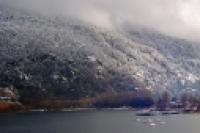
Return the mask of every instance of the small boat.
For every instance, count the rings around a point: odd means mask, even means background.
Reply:
[[[48,110],[42,109],[32,109],[31,112],[44,112]]]
[[[142,120],[139,118],[137,118],[136,121],[140,122]]]
[[[144,110],[140,110],[142,111],[139,111],[135,114],[138,116],[156,116],[161,114],[160,111]]]
[[[149,125],[153,127],[157,126],[156,125],[155,123],[150,123]]]
[[[154,123],[153,119],[149,119],[151,118],[144,120],[143,123],[146,124]]]

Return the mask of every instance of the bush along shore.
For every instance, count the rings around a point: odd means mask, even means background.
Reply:
[[[146,109],[145,114],[154,114],[155,111],[166,112],[166,114],[171,111],[173,114],[182,113],[191,113],[200,111],[200,103],[197,96],[194,96],[188,93],[184,93],[178,97],[180,99],[173,98],[168,91],[164,91],[155,98],[154,93],[145,89],[140,90],[125,92],[120,92],[110,91],[102,93],[94,97],[88,98],[73,99],[59,98],[51,98],[49,97],[41,99],[39,102],[30,102],[24,103],[20,102],[20,98],[18,99],[15,97],[11,97],[11,95],[6,97],[5,95],[0,97],[0,112],[17,112],[36,111],[40,112],[51,111],[77,111],[90,110],[101,109],[124,110],[141,110]],[[143,114],[142,112],[138,114]]]

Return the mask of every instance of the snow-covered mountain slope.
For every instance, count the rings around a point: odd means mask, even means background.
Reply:
[[[73,18],[55,17],[47,17],[40,15],[19,10],[2,7],[0,11],[0,85],[4,87],[7,86],[14,86],[19,92],[19,96],[25,101],[30,98],[36,99],[47,95],[57,97],[75,98],[93,96],[100,92],[110,90],[123,91],[132,90],[140,88],[145,88],[157,91],[167,89],[175,93],[179,90],[188,88],[199,89],[199,84],[200,72],[199,68],[200,64],[200,57],[198,44],[164,35],[156,31],[142,27],[138,28],[134,26],[130,25],[122,27],[118,30],[112,31],[89,25]]]

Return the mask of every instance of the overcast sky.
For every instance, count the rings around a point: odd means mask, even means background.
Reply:
[[[0,0],[15,6],[41,12],[42,13],[50,15],[69,15],[77,17],[81,19],[94,25],[99,26],[105,28],[113,29],[125,22],[130,22],[137,25],[137,24],[152,27],[168,34],[193,39],[199,39],[200,33],[200,0]]]

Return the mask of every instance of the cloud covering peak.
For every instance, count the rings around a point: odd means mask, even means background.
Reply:
[[[94,25],[99,26],[105,28],[114,28],[119,25],[125,23],[131,23],[135,25],[141,25],[156,29],[160,31],[164,32],[168,34],[191,39],[197,39],[200,34],[200,8],[197,6],[200,5],[200,0],[5,0],[0,0],[1,3],[7,4],[21,8],[37,11],[44,14],[51,15],[67,15],[76,17]]]

